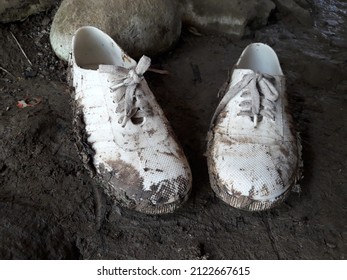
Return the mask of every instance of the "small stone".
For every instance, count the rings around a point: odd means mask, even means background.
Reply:
[[[25,78],[31,78],[36,77],[37,73],[37,70],[33,69],[30,67],[29,67],[25,69],[24,74]]]
[[[42,21],[42,25],[44,25],[45,26],[49,24],[50,20],[50,18],[48,17],[44,17],[44,19]]]
[[[120,207],[114,204],[112,207],[112,212],[119,216],[122,216],[122,212],[120,208]]]
[[[58,10],[55,16],[51,27],[50,40],[53,49],[59,58],[64,60],[68,60],[68,56],[71,50],[71,40],[76,30],[80,27],[89,25],[97,27],[110,36],[122,47],[127,54],[134,58],[137,58],[143,55],[154,56],[167,51],[178,41],[181,31],[181,19],[179,13],[178,6],[175,0],[145,0],[134,0],[130,1],[126,0],[115,0],[111,1],[107,0],[92,1],[78,0],[64,0]]]

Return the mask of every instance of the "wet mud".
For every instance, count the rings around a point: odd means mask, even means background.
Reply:
[[[169,71],[170,75],[145,74],[150,87],[164,111],[185,151],[193,172],[193,189],[189,200],[173,214],[159,216],[142,214],[118,206],[105,194],[100,184],[90,178],[76,149],[72,124],[72,100],[66,78],[67,66],[54,55],[49,44],[49,27],[56,9],[28,18],[24,21],[0,26],[0,259],[345,259],[347,252],[347,172],[346,168],[347,148],[347,2],[315,0],[310,8],[314,22],[312,26],[304,26],[293,17],[276,17],[265,27],[240,40],[214,34],[195,35],[184,29],[180,41],[174,50],[164,56],[153,59],[153,66]],[[277,51],[287,82],[287,90],[295,124],[302,137],[304,168],[304,179],[286,201],[274,209],[263,212],[249,212],[233,209],[216,197],[210,186],[205,153],[208,128],[218,101],[217,94],[245,46],[256,41],[267,43]],[[14,35],[32,64],[24,57],[13,37]],[[27,107],[18,106],[18,101],[24,101]]]

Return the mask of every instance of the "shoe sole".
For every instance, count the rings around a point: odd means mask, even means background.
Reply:
[[[210,183],[213,190],[220,199],[231,206],[242,210],[253,211],[261,211],[270,209],[276,206],[285,200],[288,196],[292,187],[292,186],[282,194],[271,201],[258,201],[246,196],[235,196],[231,195],[224,190],[224,186],[220,186],[217,182],[214,175],[210,171],[209,173],[210,179]]]
[[[125,192],[119,189],[115,189],[112,185],[104,181],[101,176],[97,176],[98,181],[104,186],[105,193],[113,199],[119,206],[140,212],[145,214],[156,215],[169,214],[173,212],[177,209],[181,207],[189,198],[190,192],[181,199],[175,201],[171,203],[160,205],[155,205],[145,202],[141,204],[134,201],[128,198]]]
[[[210,184],[213,190],[220,199],[231,206],[237,208],[241,210],[252,211],[261,211],[268,210],[277,206],[283,202],[288,197],[290,193],[293,188],[302,177],[303,169],[302,152],[302,148],[299,134],[297,134],[299,163],[295,176],[291,185],[281,194],[271,201],[267,200],[264,201],[256,200],[246,196],[234,196],[228,193],[223,185],[218,184],[214,174],[213,174],[211,170],[212,162],[209,155],[207,156],[208,170],[210,180]]]

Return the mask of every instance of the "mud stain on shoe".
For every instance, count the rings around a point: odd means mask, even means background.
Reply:
[[[264,183],[261,189],[261,192],[263,196],[268,196],[270,193],[268,186],[265,184]]]
[[[243,196],[241,196],[237,198],[237,201],[240,209],[244,209],[248,207],[248,206],[252,204],[253,200],[249,197]]]
[[[88,135],[85,129],[86,125],[84,121],[84,117],[82,107],[78,101],[73,101],[72,104],[73,116],[74,114],[73,122],[73,126],[75,142],[75,145],[79,153],[79,155],[85,167],[88,171],[93,178],[96,174],[96,170],[93,162],[93,158],[95,154],[94,150],[88,141]]]
[[[229,112],[230,111],[222,111],[218,117],[216,121],[216,123],[221,123],[227,116]]]
[[[257,193],[255,190],[255,186],[252,186],[250,190],[249,191],[249,198],[253,198]]]
[[[174,201],[178,201],[182,200],[186,197],[187,193],[187,190],[189,186],[189,182],[186,178],[182,176],[178,176],[176,179],[170,180],[164,180],[156,184],[151,186],[151,189],[153,194],[150,199],[151,200],[153,204],[163,204],[170,203]]]
[[[151,137],[158,131],[153,128],[151,128],[151,129],[147,131],[148,135]]]
[[[223,143],[228,146],[231,146],[235,143],[230,139],[225,138],[227,137],[221,137],[220,140],[221,143]]]
[[[131,58],[130,60],[129,56],[124,53],[122,53],[122,58],[123,62],[131,63]]]
[[[283,157],[288,158],[290,155],[289,151],[284,147],[281,145],[280,148],[280,152],[285,156]]]
[[[243,194],[239,191],[237,191],[233,188],[231,188],[231,195],[237,197],[241,197],[242,195]]]
[[[126,185],[130,187],[135,187],[139,189],[140,185],[142,190],[143,183],[143,179],[140,174],[135,168],[135,167],[121,160],[116,160],[112,161],[108,161],[107,163],[112,169],[115,173],[114,176],[120,181]]]

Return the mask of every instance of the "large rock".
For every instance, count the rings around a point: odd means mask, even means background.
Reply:
[[[302,1],[296,0],[297,1],[291,0],[273,0],[277,7],[280,12],[281,13],[285,16],[289,15],[296,19],[300,24],[305,25],[307,26],[312,25],[313,21],[309,12],[306,8],[308,7],[308,4]]]
[[[196,27],[203,31],[215,31],[240,37],[244,35],[247,26],[251,26],[253,28],[257,28],[266,24],[270,13],[275,7],[274,3],[269,0],[249,0],[245,1],[235,0],[179,0],[180,6],[182,12],[183,22]]]
[[[44,11],[52,6],[55,0],[0,0],[0,22],[6,23],[14,21],[21,20],[33,14]]]
[[[64,0],[61,5],[56,14],[53,21],[50,34],[50,41],[54,51],[62,59],[67,60],[71,47],[71,40],[75,30],[82,26],[89,25],[97,27],[109,35],[131,56],[136,58],[144,54],[152,56],[162,53],[170,49],[180,36],[181,28],[181,20],[177,4],[175,0],[102,0],[95,1],[75,0]]]

